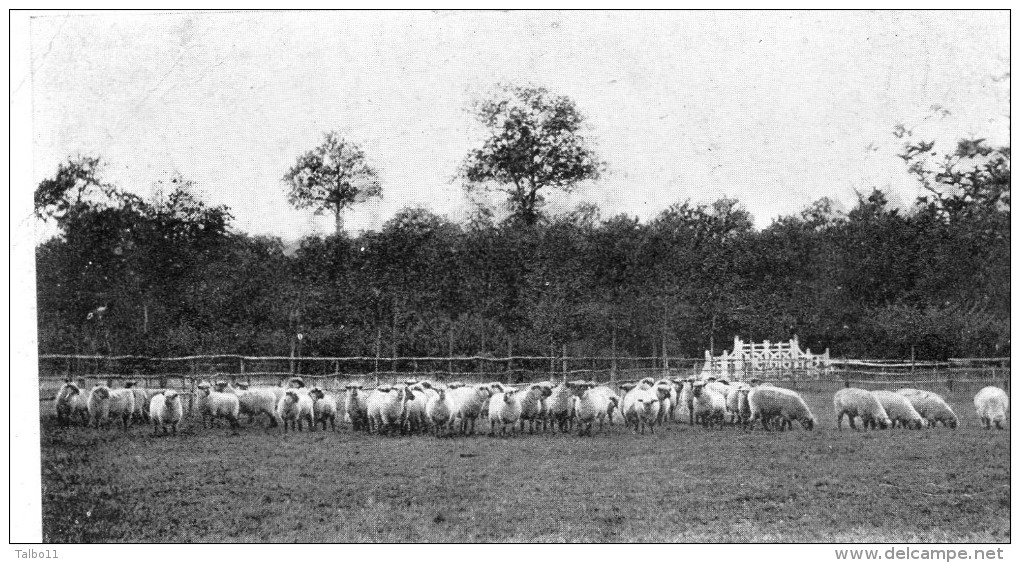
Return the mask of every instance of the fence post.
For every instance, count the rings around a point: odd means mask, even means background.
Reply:
[[[193,412],[193,405],[195,397],[196,389],[195,382],[195,378],[191,376],[190,381],[190,388],[189,401],[188,412],[190,418]]]
[[[564,343],[562,346],[562,370],[564,381],[566,381],[568,368],[567,349],[567,345]]]

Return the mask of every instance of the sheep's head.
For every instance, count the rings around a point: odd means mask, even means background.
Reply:
[[[488,385],[482,384],[474,386],[476,394],[480,397],[482,396],[486,397],[490,397],[493,395],[493,391]]]
[[[607,408],[607,413],[611,415],[614,410],[619,408],[619,398],[615,396],[611,396],[609,399],[609,404]]]
[[[703,394],[705,386],[705,381],[700,381],[702,382],[693,383],[692,388],[692,393],[694,397],[699,397]]]
[[[642,410],[647,414],[651,413],[654,405],[658,402],[658,399],[651,396],[646,396],[637,399],[638,408]]]
[[[910,421],[910,428],[915,429],[919,429],[923,428],[924,424],[924,423],[922,418],[919,417],[915,419]]]
[[[129,380],[124,382],[124,388],[131,388],[136,385],[136,381],[133,380]]]
[[[544,398],[551,396],[553,391],[552,388],[538,384],[533,384],[529,389],[529,393],[538,390],[543,399]]]
[[[629,392],[630,391],[636,387],[636,384],[632,383],[625,383],[620,385],[619,384],[619,388],[625,392]]]
[[[249,387],[248,383],[240,382],[238,382],[234,385],[240,390],[247,390],[250,388]]]
[[[518,392],[515,390],[510,390],[503,393],[503,398],[504,402],[508,404],[513,402],[515,395]]]
[[[288,405],[296,403],[299,400],[297,392],[292,390],[287,390],[284,396],[284,400]]]
[[[712,382],[717,380],[717,378],[713,376],[709,376],[704,379],[705,382]]]
[[[384,384],[376,387],[376,391],[384,393],[388,393],[394,388],[389,385]]]
[[[814,429],[815,423],[813,417],[808,416],[800,420],[803,428],[810,431]]]
[[[656,393],[659,400],[664,400],[670,397],[672,392],[672,386],[667,382],[655,385]]]
[[[225,381],[217,381],[215,384],[215,390],[218,392],[222,392],[226,389],[229,384]]]
[[[466,386],[463,382],[455,381],[453,382],[448,383],[447,387],[451,389],[455,389]]]
[[[163,393],[165,400],[168,404],[180,400],[180,396],[176,391],[172,390],[168,390]]]
[[[506,391],[505,387],[502,383],[498,382],[493,382],[488,385],[490,393],[501,393]]]
[[[653,377],[648,377],[641,379],[638,383],[641,385],[647,385],[649,386],[654,385],[655,381]]]
[[[423,389],[434,389],[433,385],[430,381],[426,380],[422,380],[418,385],[419,386]]]
[[[322,400],[325,396],[323,390],[317,387],[313,387],[309,392],[309,396],[314,400]]]
[[[103,399],[110,399],[110,389],[105,386],[99,386],[94,389],[93,392],[98,398]]]
[[[71,397],[80,394],[80,390],[78,386],[73,383],[67,382],[63,386],[67,394],[67,397]]]
[[[287,387],[294,388],[302,388],[306,387],[306,385],[302,378],[298,377],[292,377],[287,380]]]
[[[959,423],[958,419],[955,414],[951,412],[951,418],[945,419],[943,421],[948,427],[952,429],[956,429]]]

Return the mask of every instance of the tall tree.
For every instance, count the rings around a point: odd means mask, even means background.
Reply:
[[[377,170],[370,165],[363,150],[356,144],[331,131],[325,134],[322,144],[298,157],[296,164],[284,175],[283,180],[288,188],[288,201],[298,209],[312,208],[316,214],[331,212],[335,215],[337,235],[343,231],[343,211],[353,205],[383,195]]]
[[[481,148],[472,150],[463,162],[459,174],[466,181],[468,190],[498,190],[508,194],[513,217],[528,225],[534,225],[539,218],[539,209],[544,199],[542,191],[550,188],[570,192],[579,182],[597,179],[604,166],[581,131],[584,118],[571,98],[552,94],[546,88],[501,85],[493,96],[476,102],[471,109],[475,116],[488,130],[488,137]]]

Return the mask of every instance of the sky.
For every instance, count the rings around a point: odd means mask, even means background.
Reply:
[[[573,99],[586,117],[586,130],[609,169],[602,179],[581,185],[573,194],[551,194],[547,210],[561,213],[585,201],[600,205],[603,217],[624,213],[647,220],[676,202],[709,203],[721,197],[737,197],[762,228],[779,216],[795,214],[820,197],[831,197],[848,209],[874,186],[891,192],[894,204],[909,205],[921,191],[896,155],[903,143],[891,133],[899,122],[948,149],[957,138],[975,136],[1006,144],[1009,136],[1009,12],[767,12],[239,12],[43,14],[31,20],[32,185],[53,174],[59,163],[76,154],[99,155],[107,161],[106,180],[149,197],[155,183],[177,173],[192,181],[204,201],[231,207],[236,230],[291,239],[333,232],[333,218],[289,207],[281,178],[299,155],[318,144],[326,130],[336,130],[361,145],[381,175],[384,199],[360,205],[345,215],[349,232],[378,228],[404,206],[421,206],[462,221],[473,206],[455,174],[467,151],[482,144],[485,131],[467,110],[469,103],[501,82],[541,85]]]

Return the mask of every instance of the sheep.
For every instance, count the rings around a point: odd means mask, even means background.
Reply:
[[[326,431],[327,422],[329,423],[331,430],[336,431],[337,403],[337,398],[333,395],[325,392],[321,389],[317,387],[313,387],[309,392],[309,396],[313,402],[313,431],[315,424],[322,423],[322,431]]]
[[[441,432],[448,436],[451,428],[451,424],[454,418],[455,404],[448,389],[441,387],[434,390],[435,394],[429,395],[426,405],[426,415],[430,422],[436,437],[439,437]]]
[[[522,408],[521,394],[527,394],[526,391],[507,390],[509,391],[493,394],[489,403],[489,410],[488,417],[490,425],[490,429],[489,436],[495,436],[495,428],[498,423],[502,426],[501,435],[505,436],[507,432],[507,427],[509,426],[511,434],[515,433],[517,423],[520,419]],[[534,386],[540,389],[542,387]]]
[[[101,425],[108,425],[112,417],[120,417],[123,423],[124,430],[127,431],[134,408],[134,393],[129,389],[120,389],[112,390],[103,384],[92,389],[87,404],[90,421],[97,428]]]
[[[88,424],[89,417],[88,408],[88,400],[77,385],[69,381],[62,385],[57,394],[55,402],[55,411],[58,422],[68,426],[73,418],[80,418],[83,424]]]
[[[216,392],[210,383],[203,381],[197,385],[197,396],[199,408],[203,423],[203,427],[207,428],[209,420],[215,420],[219,418],[226,418],[230,423],[232,429],[236,434],[238,427],[238,418],[240,407],[239,399],[236,394]]]
[[[353,430],[369,430],[369,424],[367,402],[369,394],[362,391],[362,385],[358,384],[344,386],[347,392],[344,403],[344,409],[351,421]]]
[[[701,381],[692,384],[692,392],[694,403],[694,420],[700,422],[705,429],[714,424],[722,425],[725,419],[726,411],[726,396],[712,384]]]
[[[168,432],[167,425],[171,427],[173,435],[176,435],[178,425],[183,418],[183,404],[180,396],[175,390],[167,390],[152,397],[149,404],[148,415],[154,429],[153,434],[157,436],[161,427],[165,436]]]
[[[815,418],[800,395],[791,390],[769,386],[758,386],[750,389],[747,393],[747,399],[750,411],[748,429],[753,430],[754,422],[760,419],[764,429],[769,430],[767,421],[775,417],[780,418],[780,429],[787,427],[792,428],[792,421],[797,419],[806,430],[813,430],[815,423]]]
[[[215,387],[216,392],[236,394],[239,402],[239,415],[248,415],[250,424],[255,417],[261,414],[266,414],[269,418],[269,428],[277,427],[280,421],[276,411],[280,399],[286,390],[282,387],[248,387],[244,384],[237,384],[238,389],[225,382],[218,382]]]
[[[686,407],[688,414],[688,423],[692,425],[695,423],[694,418],[694,399],[693,392],[694,378],[689,378],[683,383],[678,401],[680,405]]]
[[[134,397],[134,405],[132,415],[133,419],[139,419],[148,422],[148,402],[151,400],[151,396],[147,394],[145,389],[136,387],[137,381],[124,381],[124,389],[130,389]]]
[[[674,385],[669,379],[661,379],[655,383],[655,387],[661,387],[666,390],[667,394],[662,400],[661,406],[657,423],[661,425],[665,422],[673,420],[673,415],[678,399],[678,394]]]
[[[654,429],[661,406],[661,399],[659,393],[650,384],[642,384],[641,386],[631,389],[624,398],[624,410],[626,422],[634,425],[634,433],[637,434],[639,429],[643,435],[647,426],[654,435]]]
[[[429,422],[425,411],[428,399],[434,391],[431,390],[431,385],[428,381],[419,382],[414,379],[409,379],[404,382],[404,386],[412,391],[414,395],[414,399],[408,401],[406,408],[405,420],[407,432],[423,432],[427,430]]]
[[[974,402],[977,413],[985,429],[990,429],[993,422],[997,429],[1003,430],[1002,423],[1006,420],[1006,415],[1009,405],[1009,398],[1005,391],[997,387],[989,386],[980,390],[974,397]]]
[[[392,386],[383,385],[376,388],[374,392],[368,397],[367,403],[368,417],[371,425],[375,431],[380,433],[385,432],[389,433],[395,430],[404,431],[404,424],[406,420],[407,403],[414,399],[414,393],[408,388],[400,385]]]
[[[307,420],[310,431],[315,431],[314,402],[312,395],[300,392],[296,387],[286,390],[277,405],[276,415],[283,423],[285,435],[288,429],[288,422],[291,430],[303,431],[302,422]]]
[[[449,385],[447,389],[451,389],[450,396],[455,406],[455,418],[459,419],[461,433],[467,436],[470,425],[470,434],[474,434],[476,420],[481,414],[482,404],[492,395],[492,391],[488,385],[479,384],[470,386],[461,386],[454,388]],[[489,413],[491,411],[491,402]]]
[[[921,416],[913,407],[907,398],[902,395],[886,390],[877,390],[871,392],[882,405],[892,423],[892,427],[895,428],[898,422],[903,428],[912,427],[918,430],[924,426],[924,420]]]
[[[612,425],[612,412],[619,407],[619,398],[608,386],[598,386],[593,382],[589,382],[579,389],[580,394],[576,396],[575,409],[578,425],[578,435],[588,434],[593,436],[593,427],[596,419],[599,423],[599,432],[603,430],[605,420],[608,418]]]
[[[837,427],[840,431],[843,416],[847,415],[850,428],[856,429],[854,418],[860,416],[865,427],[874,429],[877,424],[880,428],[885,429],[891,427],[891,420],[882,405],[872,393],[866,390],[857,388],[845,388],[836,392],[833,399],[834,408],[837,419]]]
[[[750,419],[750,409],[747,397],[751,387],[744,383],[736,383],[726,398],[726,409],[730,419],[730,424],[744,424]]]
[[[532,392],[535,386],[528,390],[527,399],[524,403],[524,411],[522,415],[522,432],[523,430],[523,419],[532,415],[528,406],[534,404],[536,408],[534,415],[538,415],[538,403],[544,396],[547,413],[547,417],[554,431],[558,427],[561,432],[569,432],[572,428],[572,421],[571,412],[573,391],[572,386],[578,382],[567,383],[565,382],[550,388],[546,385],[536,384],[540,391],[536,399],[536,394]]]
[[[958,426],[959,420],[956,414],[941,396],[935,393],[915,389],[905,388],[894,391],[898,394],[905,396],[914,408],[928,423],[929,428],[933,428],[937,422],[942,422],[944,426],[954,429]]]

